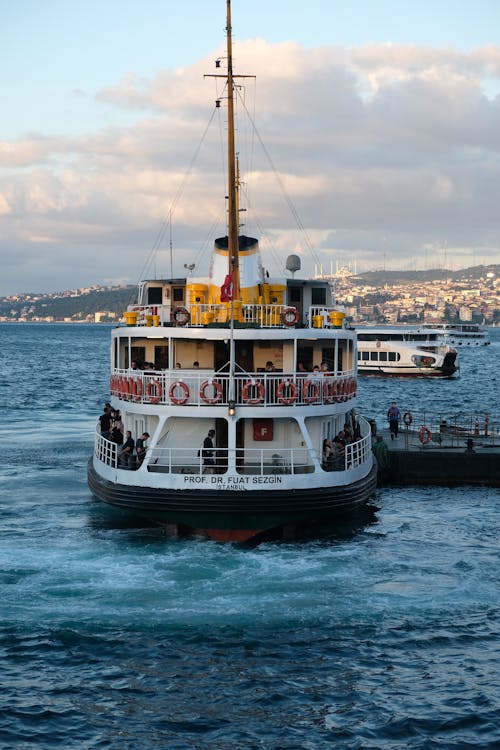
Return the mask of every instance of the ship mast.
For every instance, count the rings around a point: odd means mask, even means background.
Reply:
[[[234,89],[235,91],[233,72],[232,46],[231,1],[227,0],[227,20],[226,29],[227,51],[227,82],[228,114],[228,235],[228,269],[233,279],[233,299],[240,300],[239,261],[239,243],[238,239],[239,229],[238,202],[238,186],[236,163],[234,121]]]

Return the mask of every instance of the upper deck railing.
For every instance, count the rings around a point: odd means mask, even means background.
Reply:
[[[117,370],[110,377],[110,393],[120,399],[141,404],[157,404],[173,406],[229,406],[231,401],[237,406],[251,406],[255,407],[323,405],[348,401],[356,397],[357,383],[354,371],[344,371],[340,373],[277,373],[273,372],[241,373],[235,374],[232,391],[229,374],[210,371],[192,371],[174,370],[153,372],[130,370]]]
[[[321,305],[310,307],[302,316],[296,307],[279,304],[243,304],[236,300],[233,304],[234,321],[237,325],[258,328],[284,328],[301,327],[338,329],[344,326],[344,313],[340,312],[337,307]],[[137,305],[130,306],[124,317],[128,326],[163,326],[192,327],[229,325],[231,318],[231,303],[209,304],[196,303],[189,306],[151,305],[147,306]]]

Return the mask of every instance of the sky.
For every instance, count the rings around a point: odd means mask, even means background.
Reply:
[[[305,273],[351,264],[352,270],[450,268],[500,262],[500,2],[496,0],[307,0],[232,0],[234,70],[249,77],[240,79],[237,97],[237,141],[241,178],[242,232],[260,238],[264,265],[272,276],[284,275],[287,254],[299,254]],[[98,284],[136,283],[142,276],[185,275],[184,264],[195,263],[195,275],[206,276],[214,237],[225,234],[225,100],[219,79],[203,77],[218,72],[213,61],[225,57],[225,0],[43,0],[1,0],[0,52],[2,104],[0,127],[0,295],[28,292],[52,292]]]

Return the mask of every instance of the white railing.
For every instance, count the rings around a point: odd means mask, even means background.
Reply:
[[[112,467],[116,467],[118,463],[118,445],[112,441],[104,437],[98,432],[96,432],[94,444],[94,454],[98,460]]]
[[[217,474],[225,473],[229,470],[243,475],[256,475],[310,473],[314,471],[314,459],[315,453],[304,448],[269,448],[265,449],[245,448],[229,449],[216,447],[211,458],[212,463],[206,466],[202,447],[199,451],[199,457],[197,451],[174,448],[155,448],[148,455],[148,471],[165,473],[186,474],[200,474],[207,470]]]
[[[126,401],[149,404],[200,406],[228,405],[230,400],[239,406],[293,406],[324,405],[349,401],[356,396],[357,383],[353,370],[336,374],[330,373],[239,373],[234,377],[233,390],[231,394],[229,374],[210,371],[154,371],[116,370],[110,379],[110,393]]]

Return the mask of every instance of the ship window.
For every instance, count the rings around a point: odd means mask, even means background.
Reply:
[[[382,352],[379,352],[379,357],[380,361],[387,361],[387,355],[388,353],[384,351],[380,351]]]
[[[147,301],[148,305],[153,305],[162,304],[162,287],[148,287]]]
[[[389,352],[389,361],[396,361],[396,352]]]
[[[367,361],[369,358],[369,352],[365,351],[363,351],[362,353],[361,351],[362,359],[362,360]]]
[[[311,299],[312,305],[326,305],[326,288],[321,288],[312,287],[311,292]]]
[[[181,287],[173,288],[173,289],[173,301],[176,302],[183,302],[184,300],[184,289]]]
[[[378,352],[372,352],[374,351],[370,352],[370,360],[373,361],[378,361]]]
[[[291,287],[288,291],[288,299],[290,303],[293,303],[300,304],[301,300],[301,289],[298,287]]]

